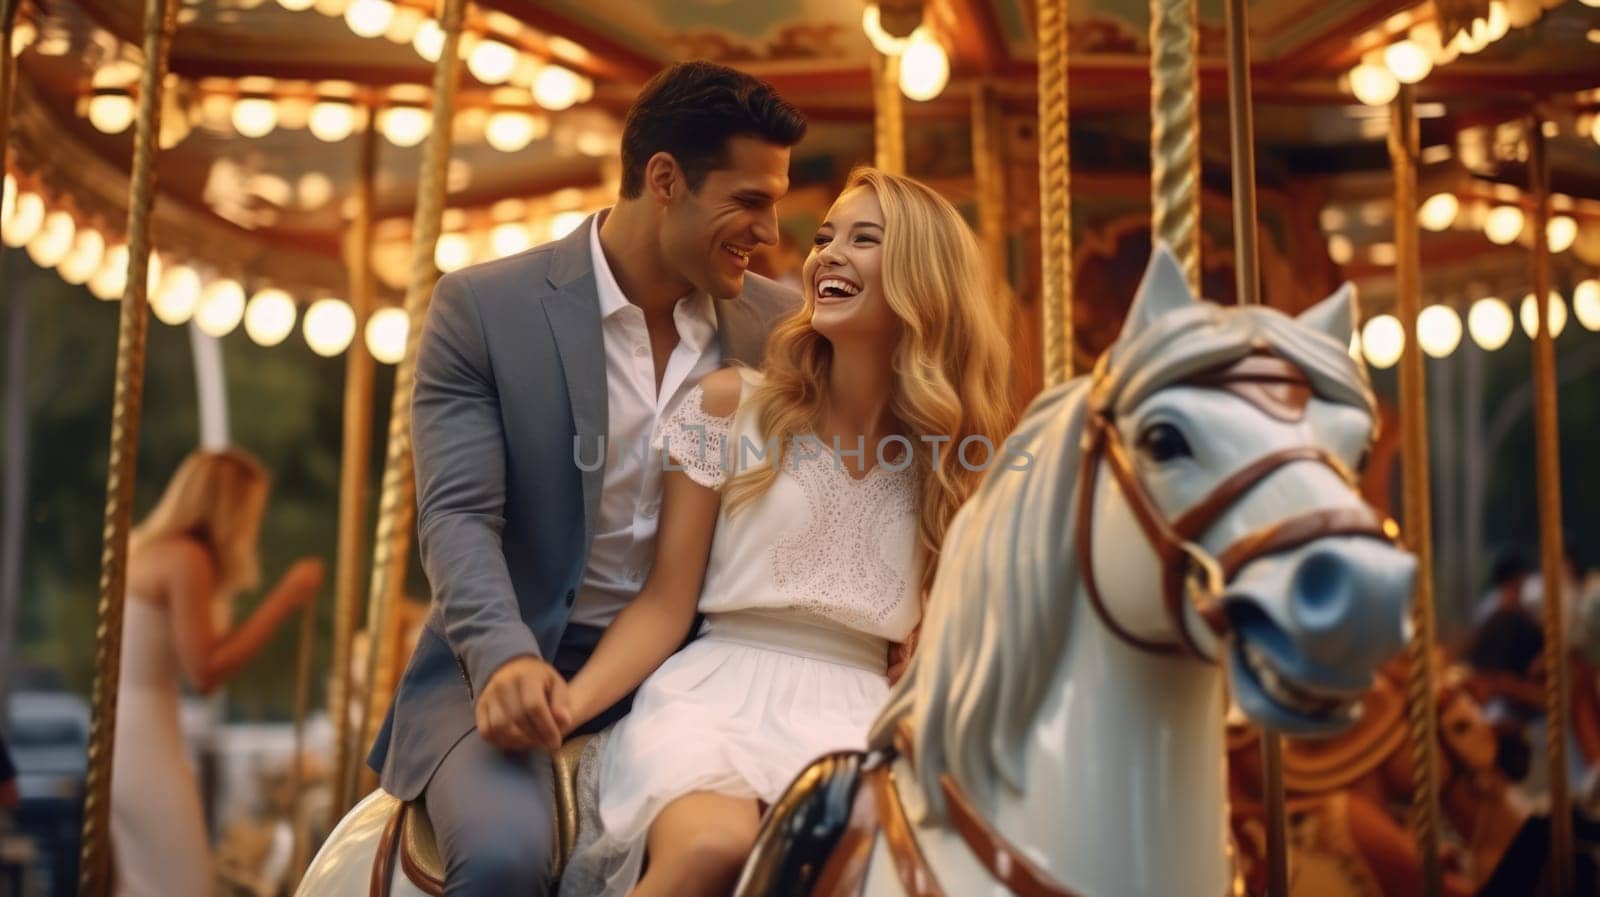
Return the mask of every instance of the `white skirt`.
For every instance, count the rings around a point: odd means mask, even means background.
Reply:
[[[630,714],[611,728],[598,756],[598,833],[584,832],[563,877],[562,895],[623,895],[638,881],[649,828],[658,814],[675,799],[694,792],[711,792],[773,803],[812,760],[831,751],[864,749],[868,731],[887,698],[885,640],[788,612],[740,611],[708,616],[700,637],[660,666],[637,691]]]

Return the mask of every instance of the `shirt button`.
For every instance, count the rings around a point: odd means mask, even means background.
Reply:
[[[641,510],[643,516],[648,519],[656,517],[659,510],[659,501],[651,501],[644,506]]]
[[[566,592],[565,599],[565,604],[570,607],[575,603],[575,590],[570,589]]]
[[[634,350],[634,355],[637,357],[642,358],[646,356],[649,352],[648,348],[644,345],[637,345]]]

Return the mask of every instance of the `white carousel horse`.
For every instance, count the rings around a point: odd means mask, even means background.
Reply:
[[[1333,732],[1348,724],[1375,671],[1405,640],[1414,558],[1393,546],[1350,476],[1372,439],[1374,402],[1362,368],[1347,352],[1353,320],[1352,296],[1344,289],[1296,319],[1266,308],[1222,307],[1193,299],[1170,253],[1158,247],[1119,338],[1090,375],[1048,390],[1035,400],[1012,438],[1033,456],[1027,470],[993,469],[950,527],[917,654],[874,729],[872,753],[829,755],[801,774],[769,815],[737,891],[738,895],[989,895],[1129,897],[1229,894],[1224,738],[1224,683],[1252,721],[1292,734]]]

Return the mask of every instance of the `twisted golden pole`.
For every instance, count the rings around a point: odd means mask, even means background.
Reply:
[[[1200,138],[1197,10],[1195,0],[1150,0],[1152,159],[1152,231],[1156,240],[1166,243],[1179,262],[1193,295],[1201,296],[1199,236],[1200,218]]]
[[[356,338],[347,352],[344,399],[333,642],[328,706],[333,728],[332,800],[329,808],[328,831],[354,802],[348,770],[360,761],[351,726],[351,652],[360,610],[360,596],[365,580],[366,567],[363,556],[368,515],[374,363],[362,339],[373,301],[373,279],[370,265],[377,136],[373,112],[369,107],[359,145],[355,189],[356,215],[348,234],[346,249],[350,300],[357,321]]]
[[[870,51],[873,86],[875,167],[894,174],[905,174],[905,156],[903,99],[899,86],[901,61],[899,55],[886,55],[875,51]]]
[[[129,252],[127,283],[121,303],[99,589],[96,670],[92,696],[93,710],[88,750],[79,877],[81,897],[103,897],[111,892],[110,799],[126,580],[127,545],[131,522],[148,324],[147,305],[148,256],[151,248],[150,215],[155,189],[155,159],[165,77],[177,6],[175,0],[146,0],[144,5],[143,68],[140,82],[127,229]]]
[[[1413,86],[1403,84],[1392,105],[1388,144],[1395,180],[1395,224],[1397,313],[1404,330],[1404,345],[1399,372],[1404,527],[1407,546],[1416,556],[1417,566],[1412,608],[1413,636],[1408,645],[1407,707],[1413,783],[1411,821],[1421,866],[1425,896],[1436,897],[1443,892],[1439,853],[1439,824],[1437,715],[1434,662],[1436,640],[1425,370],[1416,328],[1420,307],[1420,270],[1417,187],[1419,145]]]
[[[1038,56],[1038,86],[1042,273],[1040,301],[1043,325],[1045,385],[1062,383],[1071,376],[1073,362],[1070,191],[1070,157],[1068,115],[1068,5],[1066,0],[1038,0],[1037,24]]]
[[[402,597],[415,512],[413,466],[410,431],[416,356],[428,304],[437,275],[434,260],[435,245],[440,234],[446,195],[446,175],[452,147],[452,124],[459,73],[458,51],[465,0],[443,0],[440,21],[445,37],[433,81],[432,126],[421,165],[413,231],[412,266],[405,302],[409,325],[405,354],[397,369],[392,402],[369,593],[367,627],[369,645],[367,674],[368,692],[362,711],[361,747],[372,743],[393,689],[395,640],[391,619]]]
[[[1535,203],[1531,226],[1533,233],[1533,287],[1538,323],[1533,352],[1537,481],[1540,522],[1541,568],[1543,583],[1543,656],[1546,673],[1546,734],[1549,769],[1551,834],[1550,883],[1552,897],[1570,897],[1574,892],[1572,815],[1566,756],[1567,711],[1570,706],[1569,678],[1563,616],[1566,584],[1563,548],[1557,391],[1553,340],[1549,329],[1550,259],[1547,234],[1549,214],[1549,166],[1541,118],[1536,112],[1528,122],[1530,192]]]

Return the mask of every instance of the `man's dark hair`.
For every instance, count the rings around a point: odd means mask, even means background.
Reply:
[[[679,63],[655,75],[644,86],[626,116],[621,143],[622,178],[620,196],[634,199],[643,193],[646,162],[657,152],[670,153],[684,172],[690,190],[698,190],[710,172],[726,164],[727,142],[733,136],[751,136],[779,146],[790,147],[802,140],[807,124],[800,112],[767,83],[731,68],[703,61]]]

